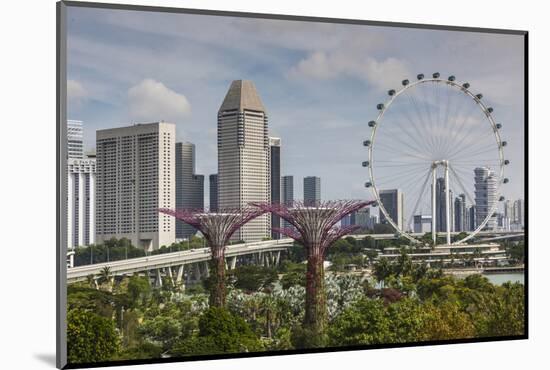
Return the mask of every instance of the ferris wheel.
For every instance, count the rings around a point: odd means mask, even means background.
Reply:
[[[510,163],[503,155],[507,142],[502,140],[500,132],[502,125],[493,118],[493,109],[484,103],[482,94],[471,92],[469,82],[459,83],[453,75],[443,79],[438,72],[430,77],[419,74],[415,81],[403,80],[400,90],[388,90],[389,100],[377,105],[378,115],[376,119],[367,123],[371,130],[370,138],[362,142],[368,151],[368,160],[361,164],[368,169],[369,179],[364,185],[371,189],[379,207],[381,220],[393,226],[398,234],[414,242],[419,242],[424,233],[431,232],[433,243],[437,243],[437,236],[445,235],[447,245],[464,243],[485,228],[494,228],[496,223],[494,215],[500,201],[505,200],[501,195],[501,185],[510,182],[504,175],[504,167]],[[452,243],[451,235],[463,234],[459,238]]]

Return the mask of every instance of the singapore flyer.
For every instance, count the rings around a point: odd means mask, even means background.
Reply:
[[[415,243],[419,241],[422,233],[428,228],[435,245],[438,236],[444,236],[446,245],[464,243],[495,222],[494,215],[500,201],[505,200],[500,194],[501,186],[510,180],[504,176],[505,167],[510,163],[504,152],[507,142],[501,138],[502,124],[495,120],[493,108],[485,103],[483,94],[474,91],[468,82],[458,82],[455,76],[443,77],[437,72],[429,76],[418,74],[414,80],[403,79],[401,89],[389,89],[387,102],[377,104],[378,115],[375,120],[369,121],[370,136],[362,143],[368,149],[368,160],[363,162],[363,167],[367,167],[369,180],[364,185],[370,189],[380,208],[380,218],[393,227],[397,233]],[[397,200],[394,204],[399,210],[389,208],[383,198],[390,191]],[[451,240],[452,233],[461,235],[457,240]]]

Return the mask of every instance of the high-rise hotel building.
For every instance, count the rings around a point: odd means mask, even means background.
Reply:
[[[241,208],[247,206],[251,202],[270,202],[270,177],[268,123],[267,113],[252,81],[237,80],[232,82],[218,113],[218,205],[220,209],[229,208]],[[233,239],[248,241],[258,241],[270,235],[270,215],[264,214],[243,226],[234,235]]]
[[[100,243],[111,238],[128,238],[136,246],[151,251],[165,245],[171,245],[175,240],[175,221],[173,217],[158,213],[158,208],[175,208],[175,149],[176,129],[174,124],[161,122],[109,129],[96,131],[97,169],[96,216],[96,242]]]
[[[68,249],[95,243],[95,198],[96,176],[96,159],[91,156],[85,158],[83,148],[82,122],[74,120],[67,120],[67,147],[68,151],[67,166],[67,233]]]

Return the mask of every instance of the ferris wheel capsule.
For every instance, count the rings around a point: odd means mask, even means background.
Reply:
[[[498,123],[497,122],[496,127],[497,129],[501,129],[502,128],[502,124]]]
[[[369,127],[374,127],[376,126],[376,122],[374,121],[369,121],[368,124]]]
[[[479,100],[480,100],[484,97],[483,96],[481,93],[474,96]]]
[[[492,113],[493,112],[493,108],[492,107],[488,107],[487,110],[488,113]]]
[[[370,140],[366,140],[364,141],[363,142],[363,146],[367,147],[370,146],[371,142]]]
[[[503,200],[504,202],[505,198],[504,196],[500,196],[498,200],[502,202]]]
[[[418,74],[417,77],[418,80],[420,80],[424,79],[424,74]]]
[[[362,164],[363,167],[368,167],[369,165],[369,161],[363,161]]]
[[[395,95],[395,92],[397,92],[393,89],[392,89],[388,91],[388,95],[391,96]]]
[[[384,109],[384,105],[383,103],[379,103],[378,105],[377,103],[377,109],[380,110]]]
[[[366,182],[365,185],[366,188],[368,188],[372,187],[372,183],[370,182]]]
[[[504,159],[504,165],[509,165],[510,163],[510,161],[506,159],[505,161]]]
[[[402,85],[404,86],[407,86],[409,83],[409,81],[410,80],[406,79],[402,81]]]
[[[470,86],[470,84],[466,82],[467,83],[465,83],[462,85],[464,89],[468,89]]]
[[[448,81],[452,81],[451,82],[455,81],[455,79],[456,79],[454,75],[452,75],[448,77]]]
[[[503,181],[504,184],[506,184],[510,181],[509,180],[508,178],[504,178]]]
[[[436,73],[432,73],[434,74],[432,75],[434,79],[438,79],[440,77],[440,73],[438,72],[434,72]]]
[[[503,147],[507,146],[507,142],[506,141],[502,141],[501,143],[501,147]]]

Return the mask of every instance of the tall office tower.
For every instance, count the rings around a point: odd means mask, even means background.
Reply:
[[[466,215],[466,211],[465,194],[461,194],[455,198],[454,203],[454,231],[461,232],[466,230],[466,221],[465,219]]]
[[[436,230],[439,232],[444,232],[447,230],[446,221],[447,214],[446,213],[447,208],[445,195],[446,195],[445,183],[444,178],[441,177],[437,179],[436,186]],[[454,198],[452,190],[449,190],[450,218],[450,231],[454,231],[455,227],[455,204],[453,200]]]
[[[73,158],[80,159],[84,158],[83,145],[83,134],[82,121],[74,120],[67,120],[67,151],[69,159]]]
[[[95,158],[78,159],[76,158],[68,158],[68,173],[67,210],[68,250],[78,246],[83,246],[95,243],[95,202],[96,180],[96,162]]]
[[[471,205],[473,206],[468,207],[466,212],[467,222],[466,220],[467,230],[465,231],[473,231],[476,229],[476,225],[475,210],[475,205]]]
[[[175,166],[176,206],[177,209],[204,209],[204,175],[199,175],[195,174],[195,145],[186,141],[185,143],[176,143],[175,148]],[[181,221],[176,220],[176,239],[183,239],[188,238],[192,235],[198,231],[193,227]]]
[[[280,154],[281,146],[281,138],[269,137],[270,153],[270,183],[271,203],[280,203],[281,199],[281,152]],[[275,228],[280,228],[281,224],[280,217],[275,215],[271,215],[271,235],[272,239],[280,239],[280,234],[272,230]]]
[[[113,238],[129,238],[132,244],[147,251],[151,251],[164,245],[168,246],[175,241],[175,221],[173,217],[159,214],[158,208],[175,208],[175,148],[176,126],[170,123],[158,122],[96,131],[97,167],[96,218],[96,242],[100,243]]]
[[[294,201],[294,186],[293,175],[283,176],[281,179],[281,202],[287,206],[291,206]],[[285,228],[289,228],[290,224],[287,221],[283,220],[282,227]]]
[[[475,178],[474,179],[475,194],[476,220],[476,227],[479,226],[488,215],[497,201],[497,196],[496,192],[497,186],[497,180],[493,172],[487,167],[479,167],[474,169]],[[483,229],[486,230],[496,230],[496,218],[492,215]]]
[[[219,211],[218,210],[218,175],[216,174],[211,174],[209,177],[209,207],[210,211],[215,212]]]
[[[525,213],[524,206],[524,201],[523,199],[519,199],[515,201],[513,206],[514,210],[514,221],[522,227],[525,225],[524,220]]]
[[[414,215],[414,222],[413,231],[416,233],[426,233],[431,232],[431,230],[432,216],[428,215]]]
[[[399,189],[391,189],[387,190],[379,190],[379,196],[381,201],[389,216],[398,227],[400,230],[404,230],[403,228],[405,223],[404,216],[404,196],[403,192]],[[387,224],[388,222],[384,214],[380,211],[380,223]]]
[[[270,202],[269,142],[268,135],[268,119],[266,110],[252,81],[238,80],[233,81],[218,112],[218,204],[220,208],[239,208],[247,206],[251,202]],[[257,241],[269,236],[270,218],[267,213],[242,226],[234,235],[233,240]]]
[[[303,183],[303,197],[305,205],[318,205],[321,201],[321,178],[314,176],[309,176],[304,178]]]

